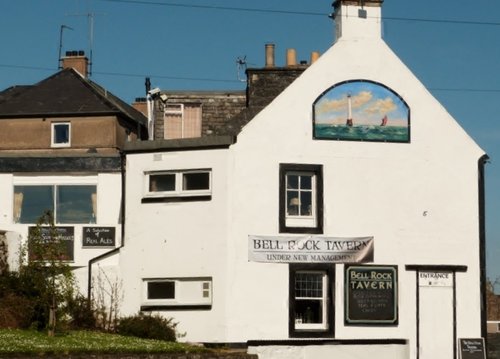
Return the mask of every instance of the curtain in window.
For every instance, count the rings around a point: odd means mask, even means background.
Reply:
[[[197,105],[185,105],[184,110],[184,138],[201,137],[201,118],[202,120],[201,111],[201,106]]]
[[[23,197],[24,197],[23,193],[14,193],[14,209],[13,214],[14,218],[14,222],[18,223],[20,221],[22,209]]]
[[[93,211],[92,216],[93,214],[94,221],[94,223],[97,216],[97,193],[91,193],[92,211]]]

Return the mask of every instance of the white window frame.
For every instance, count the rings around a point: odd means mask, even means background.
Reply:
[[[322,307],[322,319],[321,323],[305,323],[299,318],[295,318],[295,330],[326,330],[328,327],[328,292],[327,294],[328,286],[328,275],[325,271],[317,270],[299,270],[294,274],[297,275],[298,273],[319,274],[322,276],[322,297],[299,297],[295,296],[294,301],[301,300],[320,300]]]
[[[212,169],[191,169],[189,170],[158,171],[145,172],[144,191],[146,197],[154,198],[161,197],[191,197],[212,195]],[[195,174],[198,173],[208,173],[208,189],[192,190],[187,190],[183,189],[183,183],[184,175]],[[171,191],[150,191],[150,185],[151,177],[156,175],[175,175],[175,189]]]
[[[66,147],[70,147],[71,145],[71,123],[69,122],[52,122],[51,125],[51,147],[61,148]],[[60,126],[65,124],[68,128],[68,142],[63,143],[59,143],[55,142],[55,132],[56,134],[55,128],[56,126]]]
[[[144,278],[142,284],[142,304],[146,306],[176,306],[180,307],[185,306],[208,306],[212,305],[212,292],[213,282],[211,277],[197,277],[195,278],[189,277],[183,278]],[[148,284],[154,282],[174,282],[174,298],[154,299],[149,299],[148,290]],[[193,293],[193,288],[200,294]]]
[[[285,175],[285,204],[287,204],[288,192],[298,192],[298,208],[300,211],[301,203],[300,205],[301,192],[311,192],[311,213],[308,215],[304,215],[299,213],[296,215],[292,215],[288,214],[288,208],[285,209],[286,212],[285,217],[287,227],[315,227],[317,223],[317,208],[316,199],[317,195],[316,176],[316,172],[304,171],[287,171]],[[300,176],[307,176],[311,177],[311,189],[304,189],[300,187]],[[297,189],[288,189],[288,180],[289,176],[299,176],[299,183]]]

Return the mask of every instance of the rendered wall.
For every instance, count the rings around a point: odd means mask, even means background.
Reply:
[[[164,316],[173,317],[178,324],[179,332],[187,335],[181,340],[194,341],[223,341],[226,336],[225,316],[227,279],[229,265],[228,242],[232,240],[227,237],[228,163],[227,150],[208,150],[167,153],[152,153],[127,155],[127,174],[126,231],[125,246],[120,252],[121,273],[124,281],[124,291],[125,299],[122,312],[127,315],[137,313],[144,301],[145,294],[142,284],[144,278],[173,278],[212,277],[212,287],[213,303],[211,309],[179,310],[162,310]],[[144,173],[149,171],[181,170],[184,169],[212,169],[212,199],[208,201],[153,203],[141,203],[145,193],[146,179]]]
[[[84,226],[115,227],[115,242],[118,247],[121,242],[121,224],[119,223],[121,196],[121,176],[118,172],[113,174],[81,175],[67,175],[15,176],[11,174],[0,174],[0,229],[7,231],[7,238],[9,242],[9,255],[14,267],[17,257],[18,247],[27,241],[28,228],[34,224],[13,223],[13,190],[15,185],[22,184],[95,184],[97,188],[97,222],[92,224],[67,224],[61,225],[74,227],[74,260],[69,264],[74,267],[87,267],[89,260],[108,251],[113,248],[82,247],[82,230]],[[87,286],[87,273],[85,269],[77,271],[78,287],[86,294]]]

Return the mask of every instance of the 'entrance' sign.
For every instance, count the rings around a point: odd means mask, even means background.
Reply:
[[[424,287],[453,287],[453,272],[447,272],[425,271],[420,271],[419,274],[419,286]]]

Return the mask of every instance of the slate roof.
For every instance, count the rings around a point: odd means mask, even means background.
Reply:
[[[49,117],[68,116],[111,115],[116,115],[147,127],[147,120],[144,115],[111,93],[94,82],[81,76],[78,72],[71,68],[66,68],[32,86],[15,86],[0,92],[0,119],[5,118],[34,117],[45,116]]]

